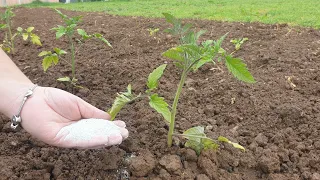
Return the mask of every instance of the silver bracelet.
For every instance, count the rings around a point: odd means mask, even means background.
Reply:
[[[20,106],[19,110],[18,111],[17,115],[13,115],[12,119],[11,120],[11,128],[14,130],[18,127],[22,120],[21,117],[21,112],[24,105],[27,100],[30,96],[32,96],[34,89],[39,85],[37,85],[33,86],[31,89],[30,88],[24,96],[22,103]]]

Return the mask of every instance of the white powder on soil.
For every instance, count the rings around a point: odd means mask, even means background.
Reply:
[[[75,142],[87,141],[90,140],[94,137],[106,137],[106,138],[113,135],[119,135],[121,134],[120,127],[116,125],[112,122],[107,120],[101,119],[96,119],[90,118],[92,119],[84,119],[80,120],[77,122],[64,127],[58,132],[57,137],[61,136],[66,138],[62,138],[66,141]]]

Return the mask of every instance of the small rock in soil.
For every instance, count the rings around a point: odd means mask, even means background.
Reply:
[[[167,170],[171,173],[176,173],[174,174],[180,173],[178,172],[182,169],[182,165],[180,157],[176,155],[166,155],[162,157],[159,162],[161,166],[162,165]]]
[[[190,161],[197,161],[197,157],[198,159],[196,152],[194,150],[187,148],[188,149],[183,149],[182,152],[182,156],[185,157],[185,160]]]
[[[213,151],[203,151],[199,157],[198,160],[198,165],[203,171],[210,179],[217,179],[218,169],[218,162],[216,153]]]
[[[164,169],[160,169],[159,174],[160,177],[164,180],[170,179],[171,177],[171,175]]]
[[[261,133],[260,133],[255,137],[255,141],[256,141],[258,145],[263,147],[267,145],[268,141],[268,138],[264,135]]]
[[[260,158],[258,163],[261,170],[266,173],[272,173],[279,172],[280,170],[280,163],[279,158],[276,153],[268,152],[270,153],[267,153],[261,157]]]
[[[89,93],[89,89],[85,88],[81,88],[81,90],[80,88],[78,94],[82,97],[86,97],[88,94]]]
[[[210,180],[209,177],[204,174],[200,174],[196,176],[196,180]]]
[[[314,147],[319,150],[320,150],[320,141],[316,141],[315,143],[314,141]]]
[[[134,176],[141,177],[145,176],[154,169],[156,165],[156,161],[150,151],[146,150],[142,152],[141,152],[139,156],[132,158],[130,166],[130,170]]]
[[[311,180],[320,180],[320,174],[318,173],[313,173],[312,177],[311,175]]]

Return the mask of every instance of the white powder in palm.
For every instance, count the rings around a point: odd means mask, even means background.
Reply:
[[[120,127],[116,125],[112,122],[107,120],[101,119],[96,119],[92,118],[90,119],[83,119],[64,127],[58,132],[57,137],[61,136],[65,136],[64,139],[65,141],[74,142],[78,142],[91,140],[94,137],[109,137],[113,135],[119,135],[121,134]]]

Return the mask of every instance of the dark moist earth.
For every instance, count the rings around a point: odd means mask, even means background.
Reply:
[[[197,29],[207,29],[203,39],[216,39],[229,32],[223,46],[231,52],[234,48],[229,41],[234,38],[246,37],[250,38],[234,56],[244,59],[257,82],[251,85],[237,81],[223,66],[206,65],[196,73],[191,73],[186,83],[180,100],[176,131],[181,132],[188,128],[199,125],[204,126],[209,137],[216,138],[221,135],[246,147],[246,153],[223,144],[217,152],[207,151],[197,157],[194,151],[183,147],[180,142],[170,149],[166,145],[166,136],[168,128],[161,116],[153,111],[145,101],[140,101],[125,107],[117,118],[126,121],[131,136],[119,146],[109,148],[90,150],[67,149],[48,146],[34,139],[27,132],[12,132],[9,127],[9,119],[0,115],[0,179],[108,179],[112,180],[139,179],[166,180],[191,179],[202,180],[215,179],[228,180],[249,179],[290,180],[301,179],[320,180],[320,30],[292,27],[285,25],[266,25],[258,23],[232,23],[197,20],[185,20],[194,24]],[[39,48],[20,39],[16,41],[17,53],[11,58],[33,82],[43,86],[56,87],[71,92],[101,109],[106,109],[110,107],[117,92],[124,91],[130,82],[136,94],[144,91],[146,78],[151,71],[160,64],[168,63],[168,67],[160,83],[159,94],[165,97],[170,104],[179,79],[180,71],[176,69],[170,60],[161,57],[162,52],[176,45],[176,39],[162,32],[169,25],[162,19],[152,19],[136,17],[122,17],[107,15],[103,13],[86,13],[62,11],[69,15],[82,15],[84,22],[78,27],[86,29],[90,33],[97,32],[102,34],[113,44],[113,49],[93,40],[83,45],[77,57],[77,76],[83,89],[73,89],[68,85],[57,82],[56,78],[72,74],[67,64],[63,62],[44,73],[41,64],[41,59],[38,55],[40,51],[60,47],[68,51],[67,39],[55,40],[55,32],[48,30],[61,23],[61,19],[53,10],[44,8],[35,9],[15,8],[14,27],[23,27],[34,26],[37,33],[42,39],[43,47]],[[153,36],[149,35],[148,28],[158,28],[161,30]],[[5,37],[2,32],[0,38]]]

